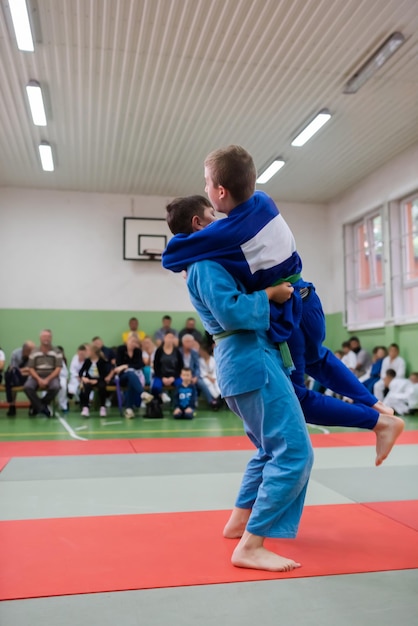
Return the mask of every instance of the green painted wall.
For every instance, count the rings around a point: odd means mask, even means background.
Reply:
[[[64,347],[67,357],[71,357],[79,344],[90,340],[93,336],[100,335],[107,346],[115,346],[121,344],[121,333],[128,329],[128,319],[133,316],[138,318],[142,330],[151,335],[161,326],[162,312],[150,311],[139,312],[135,311],[108,311],[0,309],[0,345],[8,358],[13,349],[19,346],[27,339],[38,340],[40,329],[50,328],[54,335],[54,343]],[[339,349],[342,342],[352,335],[358,336],[363,346],[370,351],[377,345],[388,345],[393,342],[399,343],[402,356],[406,359],[408,371],[418,371],[418,324],[399,326],[389,326],[382,328],[348,333],[344,326],[342,313],[326,314],[327,331],[325,344],[332,350]],[[198,317],[193,311],[169,313],[173,319],[173,327],[178,330],[182,328],[187,317],[192,316],[196,318],[198,328],[203,330]]]
[[[51,329],[53,333],[53,341],[55,345],[63,345],[67,358],[72,357],[80,343],[91,341],[93,336],[100,336],[107,346],[116,346],[122,343],[121,333],[128,330],[128,321],[130,317],[137,317],[139,321],[139,327],[148,334],[153,335],[156,330],[161,327],[161,319],[165,312],[148,311],[144,312],[132,311],[98,311],[76,310],[52,310],[0,309],[0,344],[8,359],[13,349],[22,345],[25,340],[31,339],[37,343],[40,331],[45,328]],[[198,329],[202,330],[199,317],[192,311],[169,313],[173,317],[172,326],[178,331],[183,328],[186,318],[190,316],[195,317]]]
[[[330,349],[335,350],[340,348],[342,342],[346,340],[349,336],[357,336],[363,347],[371,352],[374,347],[378,345],[387,346],[392,343],[397,343],[400,347],[400,352],[407,364],[408,372],[414,371],[418,371],[418,324],[411,324],[399,326],[388,326],[381,328],[348,333],[343,324],[343,316],[341,312],[334,314],[326,315],[327,330],[325,343]]]

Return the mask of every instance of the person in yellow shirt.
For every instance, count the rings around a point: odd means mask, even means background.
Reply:
[[[128,337],[131,333],[135,333],[140,341],[142,342],[146,335],[144,331],[138,329],[139,324],[138,320],[136,317],[132,317],[129,321],[129,330],[123,333],[122,336],[123,343],[127,344],[126,343]]]

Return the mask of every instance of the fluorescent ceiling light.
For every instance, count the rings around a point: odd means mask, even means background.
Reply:
[[[9,0],[9,4],[18,48],[23,51],[34,51],[34,46],[28,12],[26,2],[25,0]]]
[[[260,175],[255,181],[260,184],[264,184],[270,180],[285,164],[284,160],[278,158],[271,163]]]
[[[52,151],[50,144],[44,141],[39,145],[39,152],[41,160],[43,171],[54,171],[54,165]]]
[[[363,65],[351,78],[345,85],[343,93],[348,94],[352,94],[357,92],[363,84],[373,76],[405,41],[403,34],[399,32],[395,32],[387,38],[381,46]]]
[[[27,84],[26,89],[29,103],[33,121],[34,124],[38,126],[46,126],[47,122],[43,100],[42,91],[40,85],[37,81],[32,80]]]
[[[322,109],[315,117],[295,138],[291,143],[292,147],[293,146],[299,147],[304,145],[331,117],[331,115],[327,109]]]

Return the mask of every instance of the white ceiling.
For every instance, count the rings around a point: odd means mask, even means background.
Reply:
[[[10,186],[170,196],[203,192],[203,159],[211,149],[239,142],[252,153],[259,169],[276,156],[284,156],[287,165],[263,189],[280,200],[327,202],[418,140],[418,0],[29,0],[37,40],[34,53],[20,52],[16,46],[7,0],[0,0],[0,186]],[[345,82],[393,31],[401,31],[408,40],[391,59],[355,96],[342,94]],[[24,88],[29,79],[39,80],[47,97],[48,127],[41,128],[32,125]],[[307,119],[326,106],[335,115],[316,137],[302,148],[292,148],[289,143]],[[36,145],[41,139],[52,143],[57,166],[54,174],[41,171]]]

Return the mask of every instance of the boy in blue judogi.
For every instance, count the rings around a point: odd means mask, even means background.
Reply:
[[[192,372],[190,368],[182,368],[181,375],[182,384],[177,388],[174,400],[174,409],[173,414],[174,418],[179,419],[183,418],[186,419],[194,419],[195,413],[197,396],[196,387],[192,383]]]
[[[205,223],[198,218],[192,229],[201,231],[190,235],[177,235],[169,243],[163,257],[163,266],[176,272],[182,270],[190,263],[204,259],[211,259],[219,262],[250,291],[280,282],[292,283],[295,295],[287,302],[280,305],[272,303],[269,336],[275,342],[288,341],[295,366],[292,381],[306,417],[310,423],[336,425],[336,414],[345,425],[373,429],[377,437],[376,465],[380,464],[386,457],[403,428],[402,420],[393,417],[393,413],[373,396],[322,343],[325,337],[325,322],[322,306],[313,286],[301,279],[302,262],[297,252],[293,235],[271,198],[262,192],[254,192],[256,173],[252,158],[242,147],[231,146],[213,153],[205,161],[206,191],[214,207],[227,215],[227,219],[214,222],[203,230]],[[305,372],[338,394],[351,397],[356,403],[356,410],[347,409],[336,400],[306,389],[304,382]],[[187,230],[177,228],[176,232],[190,232],[190,220]]]
[[[283,285],[247,294],[242,286],[218,263],[211,261],[200,261],[188,267],[187,283],[192,303],[198,312],[206,330],[216,338],[215,357],[220,390],[228,405],[243,421],[246,433],[258,450],[247,466],[233,512],[224,530],[224,537],[241,538],[232,555],[232,562],[235,566],[275,571],[290,571],[301,564],[267,550],[263,547],[265,537],[292,538],[296,536],[302,511],[313,458],[313,454],[302,412],[278,350],[266,335],[269,325],[269,299],[282,299]]]

